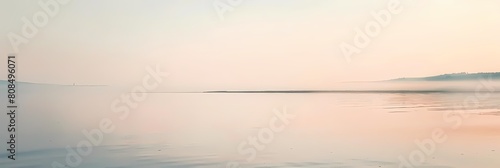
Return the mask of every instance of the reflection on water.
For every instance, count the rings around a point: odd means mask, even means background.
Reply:
[[[120,120],[118,115],[110,112],[110,105],[113,100],[121,95],[121,91],[113,91],[109,88],[48,87],[24,91],[18,100],[22,102],[19,115],[19,147],[16,162],[1,158],[0,167],[51,167],[53,160],[65,164],[65,158],[68,153],[67,145],[74,149],[81,140],[88,140],[81,131],[99,128],[99,122],[103,117],[112,120],[116,130],[109,134],[103,134],[102,145],[92,148],[91,154],[82,157],[81,167],[225,167],[228,162],[237,162],[244,167],[398,167],[401,163],[398,157],[408,158],[413,151],[421,149],[414,142],[432,138],[433,131],[437,129],[443,130],[448,140],[442,143],[436,143],[434,152],[424,158],[424,163],[419,167],[496,168],[500,165],[500,93],[494,93],[478,102],[478,106],[466,105],[469,109],[462,114],[465,100],[476,93],[351,93],[283,94],[149,94],[147,100],[140,102],[138,107],[132,110],[130,116],[124,120]],[[248,154],[240,154],[237,148],[240,143],[246,141],[248,137],[257,136],[259,130],[269,127],[268,123],[274,115],[272,110],[285,107],[296,115],[285,130],[275,135],[271,143],[265,145],[265,149],[257,151],[255,159],[247,163]],[[2,118],[0,125],[6,125],[6,120]],[[6,159],[6,153],[2,153],[1,157]]]

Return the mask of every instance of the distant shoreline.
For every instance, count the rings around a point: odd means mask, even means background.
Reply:
[[[58,84],[42,83],[25,82],[21,82],[17,81],[16,83],[20,84],[35,85],[45,85],[62,86],[66,86],[83,87],[105,87],[109,85],[103,85],[83,84],[80,85],[76,84]],[[8,83],[8,82],[4,80],[0,80],[0,84]]]
[[[190,94],[188,93],[195,94],[297,94],[320,93],[413,93],[417,94],[422,93],[422,94],[427,93],[474,93],[477,91],[467,90],[265,90],[267,91],[261,90],[240,90],[226,91],[216,90],[214,91],[188,92],[148,92],[146,93],[169,94]],[[478,91],[481,92],[491,92],[489,91]],[[500,91],[493,91],[496,92],[500,92]]]
[[[274,90],[270,91],[206,91],[201,93],[466,93],[475,92],[477,91],[459,90]],[[491,92],[489,91],[481,91],[484,92]]]
[[[414,81],[472,81],[480,79],[486,79],[484,78],[495,80],[500,80],[500,72],[489,72],[473,73],[461,72],[463,73],[458,73],[444,74],[432,76],[424,77],[403,78],[400,78],[382,81],[385,82],[395,82]]]

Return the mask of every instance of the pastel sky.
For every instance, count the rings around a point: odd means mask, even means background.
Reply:
[[[388,0],[360,0],[356,1],[340,0],[247,0],[224,14],[224,20],[220,20],[213,6],[214,0],[84,0],[74,0],[60,8],[59,12],[26,44],[20,45],[18,56],[19,80],[34,82],[66,84],[76,83],[118,85],[139,83],[145,74],[145,66],[159,65],[171,74],[167,81],[169,87],[183,89],[222,89],[305,88],[310,89],[329,88],[333,83],[343,81],[380,80],[401,77],[424,76],[457,72],[469,72],[500,71],[500,0],[401,0],[403,12],[393,16],[390,23],[377,37],[371,38],[371,43],[348,63],[338,46],[343,42],[353,44],[356,27],[364,28],[367,23],[375,20],[370,13],[387,9]],[[31,20],[34,13],[44,10],[33,0],[11,0],[0,2],[0,34],[4,35],[0,43],[0,56],[14,52],[7,36],[9,32],[21,34],[23,23],[21,18],[26,17]],[[0,72],[2,80],[6,77],[4,70]],[[6,67],[3,60],[0,67]]]

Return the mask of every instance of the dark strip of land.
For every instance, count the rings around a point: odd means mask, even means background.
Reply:
[[[269,90],[265,91],[259,90],[236,90],[232,91],[205,91],[200,93],[459,93],[463,92],[464,93],[476,92],[477,91],[457,90]],[[487,91],[481,91],[484,92],[489,92]]]

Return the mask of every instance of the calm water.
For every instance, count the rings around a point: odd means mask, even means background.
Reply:
[[[98,129],[102,118],[111,120],[115,129],[110,133],[103,133],[101,144],[92,147],[88,155],[82,157],[78,166],[94,168],[107,167],[212,167],[225,168],[230,162],[239,163],[241,167],[367,167],[400,167],[402,158],[408,162],[422,163],[419,167],[500,168],[500,93],[477,95],[473,92],[465,93],[333,93],[297,94],[151,94],[135,108],[130,107],[130,114],[122,120],[119,113],[113,113],[109,106],[125,91],[119,89],[82,87],[62,87],[46,86],[42,87],[25,87],[19,96],[20,108],[18,114],[18,151],[16,161],[6,160],[5,146],[2,142],[0,167],[50,167],[54,160],[66,165],[67,145],[74,150],[79,142],[89,140],[81,131]],[[295,116],[289,118],[289,124],[285,124],[275,115],[286,110]],[[419,147],[416,142],[430,142],[436,130],[440,132],[441,141]],[[251,146],[247,140],[257,136],[259,147]],[[282,130],[272,131],[270,125],[275,119]],[[265,142],[259,141],[259,132],[271,130],[273,135],[261,133]],[[251,155],[249,151],[255,151],[255,158],[247,160]],[[0,125],[7,125],[7,120],[3,116]],[[474,107],[470,102],[474,97],[478,104]],[[7,140],[3,130],[1,138]]]

